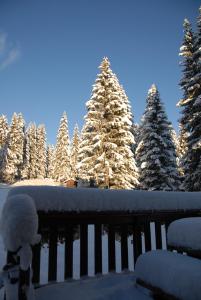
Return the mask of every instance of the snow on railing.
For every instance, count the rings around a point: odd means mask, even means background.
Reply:
[[[201,193],[163,192],[130,191],[124,190],[76,189],[70,189],[59,187],[20,187],[11,189],[8,196],[12,195],[25,193],[33,198],[38,212],[39,220],[39,232],[42,236],[42,243],[33,247],[33,282],[36,284],[41,284],[41,279],[44,274],[44,255],[47,262],[47,281],[49,282],[90,275],[94,275],[114,271],[122,271],[127,269],[134,270],[135,263],[139,255],[143,252],[153,249],[161,249],[166,247],[166,230],[168,226],[173,220],[185,217],[196,216],[201,216]],[[61,264],[61,260],[60,251],[64,259],[62,260],[63,270],[63,275],[59,274],[58,264]],[[78,272],[78,276],[75,276],[75,260],[79,261]],[[75,243],[80,244],[77,249],[80,253],[75,253]],[[89,268],[91,261],[94,266],[92,274]],[[48,244],[48,248],[44,254],[43,247],[44,244]],[[94,237],[89,239],[89,235]],[[60,249],[62,244],[62,252]]]
[[[153,191],[121,190],[113,190],[92,188],[74,189],[69,189],[64,187],[44,186],[25,186],[21,187],[16,187],[11,189],[8,196],[15,194],[27,194],[33,198],[35,202],[37,211],[59,211],[57,212],[66,211],[75,211],[79,212],[90,211],[96,212],[105,211],[128,211],[132,212],[137,211],[149,211],[158,210],[162,211],[181,210],[186,210],[201,209],[201,192],[169,192]]]

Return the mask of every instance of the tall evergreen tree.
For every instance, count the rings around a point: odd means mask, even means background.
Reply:
[[[6,142],[7,136],[9,131],[9,127],[8,123],[7,118],[5,115],[1,115],[0,118],[0,149],[3,148]]]
[[[37,155],[36,170],[36,174],[37,178],[45,178],[46,176],[46,133],[45,126],[43,125],[39,125],[37,129]]]
[[[190,23],[186,18],[183,25],[184,29],[184,36],[182,45],[180,49],[180,56],[182,57],[182,61],[180,63],[183,68],[183,76],[180,82],[180,85],[183,91],[183,99],[179,100],[178,106],[182,108],[180,122],[179,127],[180,125],[180,133],[179,137],[180,149],[179,154],[180,152],[180,170],[186,181],[186,177],[188,177],[188,182],[190,178],[189,175],[189,160],[188,155],[191,150],[188,144],[188,139],[191,133],[190,119],[191,119],[193,111],[193,97],[195,88],[192,80],[196,74],[196,65],[194,56],[195,54],[195,36],[192,30],[192,28]]]
[[[49,178],[53,178],[54,164],[54,156],[55,150],[53,145],[48,145],[47,149],[46,160],[46,177]]]
[[[54,172],[54,179],[61,182],[70,178],[70,166],[69,141],[68,124],[67,120],[67,116],[65,112],[64,112],[62,117],[60,121],[60,124],[58,132],[56,145],[55,150]]]
[[[75,178],[78,177],[78,154],[80,142],[80,139],[78,126],[77,123],[74,129],[73,137],[71,146],[70,157],[71,173],[70,177],[73,179],[77,179]]]
[[[24,122],[23,118],[21,114],[17,115],[15,112],[13,115],[9,133],[7,138],[2,165],[1,172],[2,170],[2,179],[6,182],[12,183],[17,180],[19,180],[21,176],[21,169],[23,162],[23,157],[24,151],[23,153],[24,145]]]
[[[136,160],[138,161],[139,171],[139,180],[141,189],[150,190],[165,190],[163,191],[177,190],[180,182],[176,164],[176,158],[175,147],[172,138],[172,126],[168,120],[162,103],[161,102],[159,92],[154,84],[148,92],[147,103],[145,112],[142,118],[142,123],[140,127],[140,133],[138,146],[136,150]]]
[[[197,25],[198,31],[195,39],[191,38],[191,50],[190,54],[191,60],[191,71],[190,76],[186,76],[186,70],[184,70],[184,75],[187,77],[187,92],[183,91],[188,95],[187,103],[185,108],[182,112],[183,116],[183,119],[187,120],[187,126],[184,128],[187,128],[187,151],[184,157],[185,162],[185,166],[184,171],[185,177],[183,185],[185,190],[190,191],[201,191],[201,63],[200,65],[201,57],[201,8],[200,10],[200,14],[198,18]],[[185,59],[186,62],[186,56]]]
[[[37,128],[35,123],[30,123],[26,134],[26,160],[24,165],[23,174],[23,178],[29,179],[33,179],[37,178],[37,153]]]
[[[9,129],[8,121],[7,120],[6,116],[2,115],[0,117],[0,169],[2,166],[3,158],[5,154],[7,140]]]
[[[82,139],[80,147],[79,156],[80,161],[79,166],[79,173],[81,178],[88,179],[92,178],[95,179],[99,186],[107,186],[111,188],[119,188],[127,189],[135,187],[137,184],[137,172],[131,146],[134,142],[134,138],[132,132],[132,124],[129,103],[124,91],[120,85],[116,76],[110,68],[110,64],[108,59],[104,58],[100,67],[101,72],[98,76],[93,87],[91,98],[86,104],[87,110],[87,114],[85,117],[85,124],[82,133]]]

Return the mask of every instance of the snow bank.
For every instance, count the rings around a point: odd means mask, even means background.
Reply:
[[[125,211],[162,210],[178,210],[197,209],[201,210],[201,192],[157,192],[122,190],[108,190],[92,188],[76,189],[71,189],[63,187],[41,186],[26,186],[22,187],[18,187],[12,188],[9,192],[9,196],[20,194],[27,194],[33,198],[35,202],[37,210],[48,211],[77,211],[75,212],[84,211]]]
[[[8,197],[3,207],[0,222],[0,230],[5,248],[10,251],[16,251],[20,246],[22,247],[18,253],[20,257],[21,269],[26,270],[31,262],[32,256],[31,246],[40,241],[40,237],[37,233],[38,229],[38,218],[34,202],[32,198],[29,195],[19,194],[18,195],[8,196]]]
[[[99,277],[83,279],[79,281],[75,281],[62,283],[58,284],[52,284],[36,290],[36,298],[39,300],[47,299],[50,300],[62,300],[66,299],[71,300],[81,300],[85,299],[90,300],[134,300],[132,299],[141,300],[151,300],[152,298],[147,295],[145,295],[135,287],[135,277],[131,274],[112,274]]]
[[[174,221],[169,225],[168,232],[167,236],[169,245],[179,247],[183,247],[195,250],[201,250],[201,218],[199,217],[195,217],[193,218],[186,218]]]
[[[149,284],[153,286],[161,289],[167,293],[173,295],[178,298],[184,300],[196,300],[200,299],[201,295],[201,260],[200,260],[179,254],[162,250],[156,250],[154,251],[148,252],[140,256],[137,261],[135,271],[136,278],[140,279]]]

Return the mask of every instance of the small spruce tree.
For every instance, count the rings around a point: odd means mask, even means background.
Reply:
[[[70,177],[73,179],[76,179],[78,176],[78,156],[80,141],[80,139],[78,126],[77,123],[74,129],[73,137],[71,146],[70,157],[71,173]]]
[[[147,103],[140,127],[140,132],[138,144],[136,151],[136,160],[138,163],[140,188],[147,190],[162,190],[166,191],[177,190],[179,186],[179,175],[177,169],[175,147],[172,138],[172,126],[168,120],[162,103],[160,99],[159,92],[154,84],[148,92]]]
[[[62,117],[60,121],[60,124],[58,132],[56,145],[55,149],[54,166],[54,179],[58,181],[62,182],[69,179],[70,177],[70,164],[69,143],[69,138],[68,127],[67,116],[65,112],[64,112]]]

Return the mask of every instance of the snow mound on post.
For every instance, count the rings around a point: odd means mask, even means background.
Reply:
[[[201,260],[200,260],[179,254],[162,250],[156,250],[154,251],[148,252],[140,256],[137,261],[135,271],[136,278],[141,280],[147,284],[160,289],[166,293],[174,296],[179,298],[177,299],[188,300],[196,300],[200,299],[201,291]]]
[[[199,217],[194,217],[192,218],[186,218],[178,220],[175,221],[170,224],[168,230],[168,236],[167,234],[168,240],[168,244],[172,246],[179,247],[183,247],[195,250],[201,250],[201,218]]]
[[[156,192],[124,190],[111,190],[91,188],[75,189],[70,189],[63,187],[41,186],[25,186],[23,187],[15,187],[10,190],[8,196],[11,196],[19,194],[27,194],[35,200],[36,209],[39,211],[59,211],[57,212],[68,211],[76,212],[87,211],[95,212],[104,211],[122,211],[126,212],[143,211],[154,211],[158,210],[162,211],[181,210],[201,210],[201,192],[168,192],[156,191]]]
[[[33,199],[29,195],[23,194],[16,194],[18,195],[8,196],[8,197],[3,207],[2,213],[0,221],[0,230],[3,240],[5,248],[10,251],[16,251],[20,246],[26,248],[26,245],[33,245],[39,241],[39,236],[37,235],[38,227],[38,218],[36,208]]]

